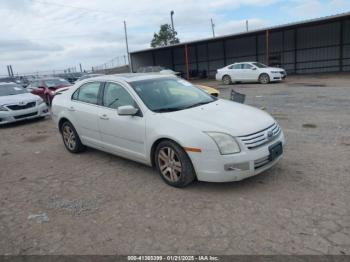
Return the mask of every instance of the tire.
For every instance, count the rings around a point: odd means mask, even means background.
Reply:
[[[72,124],[68,121],[67,121],[63,123],[61,127],[61,131],[63,142],[67,150],[72,153],[77,153],[82,152],[85,148],[86,147],[82,144],[80,139],[75,129]]]
[[[231,84],[232,82],[231,77],[229,75],[225,75],[225,77],[224,75],[222,79],[224,84],[227,85]]]
[[[268,84],[270,82],[270,78],[268,74],[264,73],[260,75],[259,78],[259,82],[262,84]]]
[[[194,169],[191,161],[186,152],[177,144],[169,140],[164,141],[160,142],[155,151],[155,161],[156,167],[160,175],[165,182],[166,183],[171,186],[180,188],[184,187],[188,185],[194,181],[196,177]]]
[[[51,107],[49,106],[51,106],[51,102],[50,97],[51,96],[47,95],[44,97],[46,98],[46,102],[47,106]]]

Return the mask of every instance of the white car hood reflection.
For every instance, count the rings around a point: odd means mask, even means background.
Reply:
[[[215,131],[226,132],[234,136],[242,136],[254,133],[266,128],[275,122],[271,116],[262,110],[249,106],[227,100],[220,99],[216,101],[205,105],[178,111],[166,113],[161,113],[164,117],[178,123],[200,129],[203,131]]]

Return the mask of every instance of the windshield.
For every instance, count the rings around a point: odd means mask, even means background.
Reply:
[[[257,62],[253,63],[252,64],[259,68],[267,68],[267,66],[261,63]]]
[[[167,112],[180,110],[205,104],[210,103],[217,100],[203,91],[184,80],[176,78],[159,78],[157,79],[136,81],[130,83],[133,88],[145,104],[149,109],[155,112]]]
[[[15,95],[27,93],[29,92],[25,89],[17,85],[13,84],[8,84],[10,85],[0,85],[0,96],[4,96]]]
[[[51,80],[46,80],[44,81],[47,87],[54,87],[64,85],[70,85],[70,83],[64,79],[49,79]]]

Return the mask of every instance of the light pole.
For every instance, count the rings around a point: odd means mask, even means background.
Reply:
[[[175,34],[174,25],[173,18],[174,12],[173,9],[170,13],[171,18],[171,22],[173,37],[173,43],[171,44],[174,44],[175,38]]]

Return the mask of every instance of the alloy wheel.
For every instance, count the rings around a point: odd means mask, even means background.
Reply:
[[[74,131],[73,131],[69,125],[65,125],[62,130],[63,138],[65,144],[70,150],[74,150],[76,146],[76,139]]]
[[[164,178],[171,182],[176,182],[180,179],[182,171],[182,165],[176,152],[172,148],[168,147],[164,147],[159,150],[158,157],[158,163],[160,171]]]
[[[230,77],[228,76],[224,76],[223,81],[225,85],[229,85],[231,81]]]
[[[269,81],[269,76],[266,74],[264,74],[260,76],[260,82],[263,84],[267,84]]]

